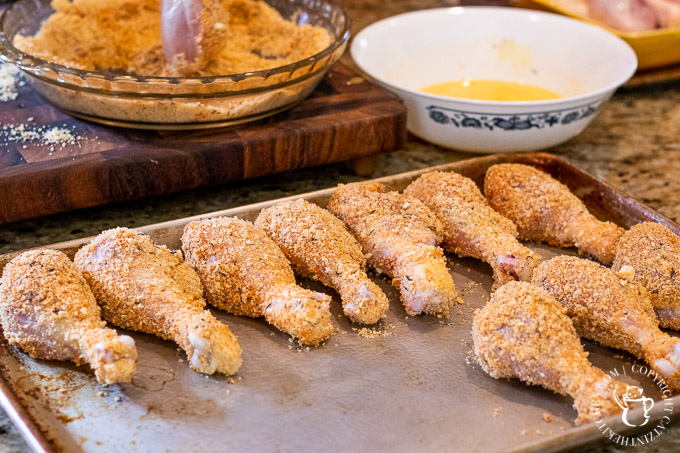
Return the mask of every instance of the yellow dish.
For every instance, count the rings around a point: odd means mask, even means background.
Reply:
[[[528,0],[529,2],[540,6],[544,9],[597,25],[610,31],[626,41],[636,52],[638,59],[638,70],[650,69],[680,62],[680,27],[658,29],[642,32],[626,32],[613,29],[582,15],[576,13],[564,7],[565,2],[558,0]]]

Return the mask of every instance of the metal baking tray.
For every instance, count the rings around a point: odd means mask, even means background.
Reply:
[[[172,343],[148,335],[126,332],[136,340],[139,354],[137,372],[131,384],[103,386],[97,383],[89,369],[64,362],[34,360],[3,341],[0,345],[0,403],[34,451],[104,452],[227,451],[332,452],[355,451],[555,451],[605,440],[594,424],[576,427],[572,400],[538,387],[529,387],[516,380],[497,380],[487,376],[474,361],[470,331],[474,310],[486,304],[492,283],[491,267],[477,260],[449,257],[449,266],[464,303],[455,308],[449,321],[430,316],[407,317],[397,294],[385,278],[372,275],[392,301],[387,319],[374,329],[386,332],[374,338],[363,335],[344,317],[336,294],[314,282],[301,280],[301,285],[332,294],[336,303],[331,307],[339,332],[318,348],[301,348],[263,320],[237,317],[215,310],[216,316],[230,326],[242,346],[244,364],[236,377],[204,376],[189,369],[183,353]],[[434,170],[454,170],[481,182],[488,166],[503,162],[520,162],[540,167],[568,185],[597,216],[627,227],[647,219],[659,222],[680,233],[680,226],[640,203],[623,192],[548,154],[512,154],[477,158],[377,179],[397,191],[421,174]],[[139,228],[160,243],[177,249],[183,226],[191,221],[214,216],[237,216],[254,221],[259,211],[281,200],[276,200]],[[606,370],[635,362],[631,355],[583,341],[593,363]],[[333,188],[292,197],[304,198],[324,206]],[[51,245],[71,255],[89,238]],[[529,244],[545,257],[576,252]],[[641,382],[647,396],[661,397],[650,382]],[[619,416],[607,419],[608,426],[624,430]],[[0,256],[0,269],[13,255]],[[680,395],[671,399],[680,413]],[[542,415],[547,412],[553,417],[549,424]],[[663,415],[657,409],[652,419]]]

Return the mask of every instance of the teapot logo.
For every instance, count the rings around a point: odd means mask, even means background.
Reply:
[[[597,385],[591,405],[591,409],[595,415],[594,423],[602,435],[617,445],[633,447],[650,443],[665,433],[670,425],[673,412],[673,396],[663,377],[646,365],[635,363],[631,365],[626,364],[618,368],[612,368]],[[614,427],[609,425],[608,417],[601,413],[603,397],[609,397],[610,410],[612,403],[621,410],[620,419],[625,426],[620,426],[617,422]],[[631,384],[626,383],[623,379],[636,381]],[[643,394],[645,388],[650,393],[648,397]],[[611,415],[611,410],[606,414],[618,418],[619,414]],[[629,428],[641,428],[633,432]],[[612,380],[618,381],[612,386]],[[644,386],[645,382],[652,385]]]
[[[625,425],[632,427],[640,427],[646,425],[650,418],[649,411],[654,407],[654,399],[643,396],[643,390],[641,387],[631,386],[627,386],[626,390],[621,396],[614,391],[613,395],[616,402],[622,410],[622,420]],[[631,403],[640,403],[640,405],[643,409],[643,415],[644,421],[639,424],[630,423],[628,420],[628,415],[629,409],[633,409]]]

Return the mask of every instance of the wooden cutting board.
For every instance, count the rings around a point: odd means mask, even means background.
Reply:
[[[103,126],[69,117],[44,101],[27,85],[21,87],[16,101],[0,102],[0,122],[2,126],[26,123],[30,131],[39,126],[67,128],[80,138],[72,144],[46,146],[42,140],[16,141],[10,134],[10,129],[0,129],[0,223],[140,198],[266,175],[293,169],[362,158],[397,149],[403,145],[406,135],[406,112],[404,106],[388,93],[364,80],[344,65],[336,63],[312,95],[293,108],[270,118],[230,128],[190,131],[140,131]]]

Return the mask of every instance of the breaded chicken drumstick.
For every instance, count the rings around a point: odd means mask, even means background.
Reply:
[[[253,317],[264,316],[266,320],[277,328],[291,335],[304,345],[317,345],[328,338],[335,332],[329,308],[331,298],[327,295],[302,288],[296,284],[294,274],[289,262],[276,244],[262,231],[249,222],[236,218],[221,217],[189,223],[185,228],[182,238],[182,246],[188,262],[196,269],[206,290],[206,299],[210,304],[234,314]]]
[[[356,240],[349,232],[343,222],[321,207],[301,199],[295,201],[283,202],[261,211],[254,225],[260,228],[277,243],[297,273],[320,281],[324,284],[333,288],[340,294],[344,312],[352,321],[365,324],[375,324],[388,310],[388,299],[379,287],[368,278],[365,272],[366,258]]]
[[[431,209],[443,224],[444,239],[441,247],[462,257],[471,257],[483,260],[491,265],[494,271],[495,287],[514,280],[530,281],[534,269],[540,262],[540,256],[517,241],[517,229],[511,220],[507,219],[491,208],[477,186],[472,180],[454,172],[432,172],[421,176],[408,186],[404,193],[418,199]]]
[[[156,335],[163,339],[175,341],[186,353],[191,368],[201,373],[210,374],[217,372],[228,374],[236,374],[241,364],[241,350],[236,339],[227,326],[219,321],[207,310],[199,277],[193,269],[184,261],[180,252],[172,252],[162,246],[157,246],[147,235],[125,228],[106,230],[77,252],[75,262],[84,274],[101,306],[104,318],[113,324],[123,328]]]
[[[450,308],[457,296],[453,280],[446,266],[446,262],[442,249],[436,246],[442,241],[442,226],[432,212],[421,202],[407,195],[389,191],[380,183],[355,183],[337,186],[326,208],[345,222],[362,247],[368,258],[368,264],[378,272],[384,272],[393,278],[393,285],[399,289],[407,314],[412,315],[423,313],[449,315]]]
[[[599,342],[603,345],[625,350],[648,363],[660,376],[664,378],[671,389],[680,389],[680,341],[659,330],[657,318],[644,288],[633,282],[628,282],[613,271],[592,261],[568,256],[560,256],[538,265],[531,283],[548,292],[565,307],[568,316],[572,318],[575,327],[580,336]]]
[[[599,221],[587,209],[581,200],[576,197],[566,186],[545,173],[533,167],[519,164],[498,164],[490,167],[486,173],[484,189],[486,197],[492,207],[515,223],[518,228],[520,239],[545,242],[554,246],[563,247],[576,246],[580,253],[586,253],[593,256],[605,264],[611,264],[615,255],[616,245],[624,230],[612,223]]]
[[[63,252],[47,249],[39,249],[26,252],[14,258],[5,266],[0,283],[0,317],[5,336],[10,343],[18,346],[33,358],[60,360],[70,360],[78,364],[87,363],[94,369],[97,380],[102,383],[130,382],[134,374],[137,355],[134,340],[128,336],[119,336],[113,329],[107,328],[100,316],[100,309],[82,274]]]
[[[680,330],[680,237],[667,227],[656,222],[644,222],[634,226],[624,234],[618,244],[613,269],[623,276],[628,277],[645,287],[662,327]]]
[[[625,391],[626,385],[610,379],[603,371],[590,363],[572,323],[564,309],[550,294],[525,282],[510,282],[494,292],[489,302],[475,314],[472,331],[475,352],[482,368],[494,378],[517,378],[531,385],[540,385],[557,393],[570,395],[574,400],[574,406],[578,413],[577,424],[593,421],[622,411],[612,396],[612,391]]]

